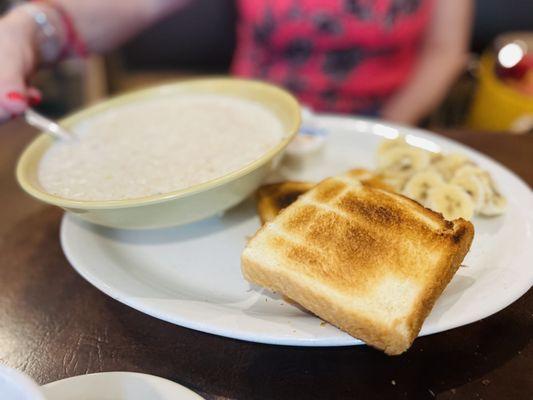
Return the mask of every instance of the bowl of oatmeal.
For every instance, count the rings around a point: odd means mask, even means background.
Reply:
[[[17,165],[17,179],[24,190],[37,199],[62,208],[89,222],[110,227],[136,229],[175,226],[210,217],[237,204],[254,192],[280,158],[285,148],[299,129],[300,111],[297,101],[287,92],[273,85],[255,81],[229,78],[209,78],[179,82],[146,89],[119,96],[76,113],[60,122],[75,134],[72,140],[58,141],[42,133],[26,148]]]

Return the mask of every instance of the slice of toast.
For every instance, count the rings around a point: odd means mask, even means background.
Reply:
[[[300,182],[286,181],[288,182],[276,183],[262,186],[259,190],[257,195],[258,199],[257,203],[257,207],[261,222],[263,224],[272,220],[278,215],[280,211],[296,201],[299,196],[312,188],[316,183],[304,182]]]
[[[306,182],[287,181],[285,182],[277,183],[265,185],[260,188],[257,196],[258,198],[257,207],[261,222],[263,224],[272,220],[285,208],[294,202],[299,196],[312,188],[316,183]],[[362,183],[366,185],[392,191],[393,189],[379,178],[369,171],[364,169],[355,169],[348,172],[348,176],[361,180]]]
[[[474,230],[471,223],[462,219],[447,222],[442,216],[401,195],[363,185],[349,174],[324,180],[284,210],[272,221],[263,226],[249,242],[242,254],[242,273],[247,280],[281,293],[330,323],[388,354],[400,354],[409,348],[434,304],[455,273],[469,249],[473,238]]]

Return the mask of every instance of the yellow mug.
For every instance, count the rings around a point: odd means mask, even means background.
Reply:
[[[466,123],[468,128],[475,130],[494,131],[509,131],[515,133],[520,133],[533,132],[533,97],[519,92],[502,82],[494,73],[494,66],[495,60],[491,52],[487,52],[481,58],[478,74],[478,85]]]

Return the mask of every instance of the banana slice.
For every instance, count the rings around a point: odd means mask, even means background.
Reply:
[[[461,186],[473,197],[475,205],[475,211],[486,216],[495,216],[503,214],[505,212],[507,200],[501,195],[496,187],[494,182],[488,172],[474,165],[467,164],[457,170],[452,181],[452,182]],[[467,181],[477,181],[476,186],[482,188],[483,197],[481,193],[477,196],[473,195],[475,192],[475,187],[473,183],[468,184]]]
[[[461,217],[467,220],[471,219],[474,212],[474,203],[472,199],[464,189],[460,186],[448,183],[444,183],[430,190],[428,194],[428,207],[433,210],[440,213],[448,220],[453,220]]]
[[[407,145],[403,136],[400,136],[395,139],[388,139],[382,140],[378,147],[378,148],[377,152],[378,156],[391,149],[396,147],[405,146]]]
[[[500,193],[496,187],[494,182],[488,172],[484,171],[483,178],[485,185],[488,189],[488,194],[485,198],[485,202],[479,211],[479,213],[485,216],[495,216],[503,214],[505,212],[507,201],[504,196]]]
[[[461,167],[472,162],[468,159],[465,155],[457,153],[452,153],[447,155],[443,155],[435,160],[432,166],[442,174],[443,178],[447,181],[451,180],[457,170]]]
[[[480,214],[487,216],[495,216],[503,214],[505,211],[507,203],[506,199],[498,192],[494,192],[488,201],[484,205],[480,210]]]
[[[453,219],[459,217],[470,219],[475,212],[485,216],[496,216],[505,212],[507,201],[499,192],[488,172],[480,168],[465,155],[457,153],[444,154],[432,153],[408,144],[403,136],[392,140],[388,139],[381,142],[377,152],[377,160],[378,168],[375,173],[375,177],[396,191],[419,202],[423,205],[441,213],[448,219]]]
[[[490,197],[491,192],[490,187],[484,179],[483,180],[484,171],[477,167],[472,165],[464,165],[457,170],[450,182],[461,187],[469,194],[473,201],[474,205],[474,212],[478,212],[484,207],[487,202],[487,197]]]
[[[427,206],[428,195],[429,191],[434,188],[443,184],[445,182],[439,172],[433,170],[429,170],[425,171],[421,171],[416,173],[408,180],[403,189],[402,194],[418,202],[423,205]]]
[[[382,171],[386,172],[387,175],[395,175],[410,176],[414,173],[428,167],[430,163],[431,159],[429,152],[423,150],[412,146],[396,146],[378,155],[378,168]]]

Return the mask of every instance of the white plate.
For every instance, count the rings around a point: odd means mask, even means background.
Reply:
[[[178,228],[149,231],[126,231],[107,229],[83,223],[71,215],[65,215],[61,230],[61,242],[68,260],[81,275],[95,286],[113,298],[147,314],[186,327],[219,335],[251,341],[284,345],[325,346],[351,345],[361,343],[337,329],[282,301],[279,296],[249,285],[240,274],[240,255],[246,240],[260,225],[251,200],[218,217]],[[497,312],[517,299],[531,287],[533,280],[533,198],[531,190],[517,177],[502,166],[477,152],[444,138],[419,130],[402,127],[401,132],[409,134],[408,139],[414,144],[463,152],[492,174],[510,203],[506,214],[496,218],[477,218],[473,221],[476,229],[475,239],[471,250],[458,272],[439,300],[422,328],[421,335],[435,333],[473,322]],[[287,178],[317,180],[359,166],[372,168],[376,147],[383,137],[397,134],[396,127],[366,120],[329,116],[319,117],[319,124],[330,132],[329,140],[320,161],[301,172],[281,170]]]
[[[171,381],[151,375],[127,372],[106,372],[77,376],[57,381],[44,385],[41,389],[47,400],[145,400],[149,399],[166,400],[202,400],[203,398],[185,387]]]

